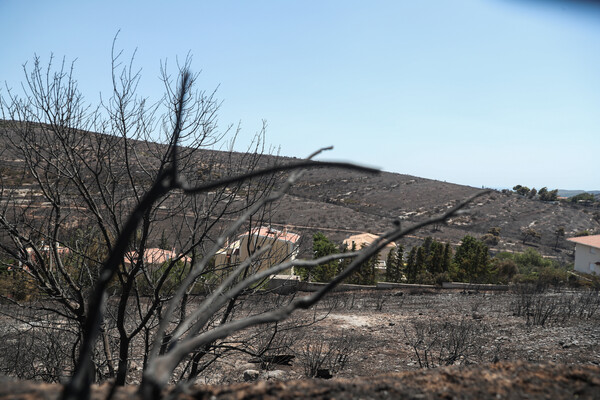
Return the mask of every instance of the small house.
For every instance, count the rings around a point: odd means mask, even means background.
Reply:
[[[579,272],[593,274],[600,274],[600,235],[591,235],[589,236],[583,236],[566,239],[569,241],[575,243],[575,264],[574,269]]]
[[[367,247],[380,238],[380,236],[374,234],[368,233],[363,233],[359,234],[353,235],[343,241],[343,245],[350,251],[353,247],[357,250],[359,250],[363,247]],[[396,244],[392,242],[387,244],[384,249],[379,252],[379,267],[383,269],[386,265],[387,258],[390,252],[391,251],[397,248]]]
[[[252,265],[252,272],[263,270],[289,260],[294,260],[298,254],[300,235],[289,231],[285,228],[280,230],[265,226],[261,226],[253,229],[238,236],[237,240],[219,250],[215,256],[215,264],[216,268],[226,271],[246,260],[257,251],[265,246],[270,246],[270,250],[255,261]],[[292,269],[285,271],[280,271],[279,274],[292,274]]]

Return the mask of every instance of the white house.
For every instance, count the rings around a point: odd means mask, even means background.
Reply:
[[[576,244],[575,251],[575,271],[586,273],[600,274],[600,235],[593,235],[589,236],[583,236],[566,239]]]

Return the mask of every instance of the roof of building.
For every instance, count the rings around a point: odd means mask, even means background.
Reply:
[[[175,258],[179,258],[181,257],[181,261],[190,262],[191,258],[187,256],[182,257],[178,254],[171,250],[166,250],[159,248],[147,248],[144,253],[144,262],[147,264],[162,264]],[[138,258],[138,254],[136,251],[132,251],[125,254],[126,263],[131,261],[129,260],[134,260]]]
[[[586,245],[591,247],[600,248],[600,235],[588,235],[590,236],[585,236],[575,237],[567,239],[567,240],[572,242],[581,244]]]
[[[357,247],[364,244],[368,246],[376,240],[380,238],[380,236],[374,234],[368,233],[363,233],[359,234],[353,235],[342,241],[350,247],[353,241]],[[390,247],[395,248],[396,244],[392,242],[387,244],[386,247]]]
[[[279,230],[264,226],[259,227],[255,228],[251,231],[252,236],[257,235],[261,237],[265,237],[274,238],[294,243],[298,242],[301,235],[287,231],[287,229]],[[242,236],[247,235],[243,234]]]

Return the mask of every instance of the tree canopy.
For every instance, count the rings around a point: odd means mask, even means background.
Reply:
[[[462,240],[460,245],[456,250],[454,258],[454,262],[456,266],[458,276],[463,275],[463,279],[464,279],[470,282],[476,282],[485,279],[489,274],[490,261],[489,258],[488,248],[484,243],[469,235],[467,235]]]
[[[297,267],[295,271],[303,280],[319,282],[328,282],[339,272],[339,260],[335,260],[310,268]],[[320,232],[318,232],[313,235],[313,255],[314,259],[320,258],[332,254],[339,253],[339,248],[327,236]]]

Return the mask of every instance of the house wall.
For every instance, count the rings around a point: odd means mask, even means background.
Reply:
[[[578,243],[576,243],[575,254],[575,265],[574,269],[579,272],[586,273],[591,273],[600,274],[600,266],[595,264],[596,262],[600,262],[600,249],[586,245]]]
[[[296,258],[295,249],[293,244],[284,240],[279,240],[272,237],[267,237],[255,235],[250,236],[246,235],[240,239],[239,251],[236,255],[232,254],[232,249],[218,253],[215,257],[215,263],[220,272],[218,275],[226,276],[231,270],[227,265],[234,266],[245,260],[258,249],[268,245],[272,246],[271,250],[254,263],[253,270],[249,273],[255,273],[258,271],[266,269],[288,260]],[[291,268],[277,273],[283,275],[289,275],[293,272]]]
[[[227,265],[228,262],[231,258],[231,250],[227,249],[222,251],[221,251],[215,255],[214,259],[215,261],[215,265],[217,268],[221,268],[223,266]]]
[[[254,235],[250,236],[247,235],[242,238],[240,249],[240,260],[245,260],[258,249],[267,246],[272,246],[271,250],[263,255],[260,260],[257,261],[256,268],[254,272],[266,269],[293,258],[293,247],[292,243],[283,240],[279,240],[272,237],[266,237]],[[278,274],[291,274],[291,269],[289,269],[284,271],[278,272]]]
[[[378,253],[378,260],[380,268],[384,268],[386,265],[387,258],[390,252],[391,251],[396,249],[396,244],[390,243]],[[348,250],[351,250],[353,241],[357,251],[364,247],[369,246],[373,241],[367,242],[362,242],[358,243],[358,242],[352,240],[352,237],[344,240],[342,244],[346,245]]]
[[[234,266],[239,263],[239,255],[233,255],[233,249],[227,249],[223,251],[216,254],[214,258],[215,262],[215,272],[214,274],[217,281],[221,281],[227,277],[233,270]]]

